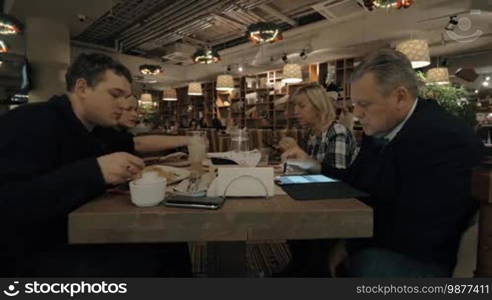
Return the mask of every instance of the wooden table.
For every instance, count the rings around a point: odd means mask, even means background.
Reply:
[[[373,233],[373,214],[372,209],[356,199],[336,199],[313,201],[296,201],[285,195],[277,195],[267,200],[258,198],[240,199],[228,199],[220,210],[204,210],[162,207],[138,208],[131,204],[129,195],[106,194],[84,205],[69,215],[69,242],[73,244],[139,243],[144,242],[210,241],[208,248],[214,248],[214,253],[237,252],[237,255],[216,255],[208,259],[221,266],[218,272],[223,276],[240,276],[245,273],[245,241],[252,240],[313,239],[324,238],[351,238],[370,237]],[[230,261],[230,257],[235,257],[235,261]],[[237,268],[242,264],[244,268]]]

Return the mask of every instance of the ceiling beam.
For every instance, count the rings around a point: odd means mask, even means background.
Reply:
[[[195,38],[193,38],[189,36],[183,36],[182,38],[184,42],[187,42],[191,44],[200,46],[207,47],[209,46],[209,43],[206,42]]]
[[[214,13],[211,15],[213,15],[217,18],[222,19],[226,22],[229,22],[245,30],[247,29],[247,25],[226,15],[222,13]]]
[[[274,8],[268,4],[264,4],[257,7],[259,8],[265,12],[295,27],[296,26],[298,26],[298,23],[293,19],[284,14],[278,10],[279,9]]]

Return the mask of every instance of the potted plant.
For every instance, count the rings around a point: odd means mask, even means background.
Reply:
[[[471,93],[461,86],[432,84],[428,83],[423,73],[419,72],[418,76],[422,83],[423,84],[420,89],[420,97],[424,99],[434,99],[448,112],[462,119],[472,126],[474,126],[476,122],[475,114],[476,112],[476,107],[475,102],[470,101],[472,97]]]

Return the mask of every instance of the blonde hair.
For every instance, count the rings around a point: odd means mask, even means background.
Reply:
[[[312,83],[301,87],[296,90],[292,96],[293,100],[297,96],[301,94],[305,95],[311,104],[320,114],[323,121],[327,121],[336,120],[336,113],[334,104],[336,100],[332,97],[328,95],[324,88],[320,85],[316,83]]]
[[[120,103],[122,104],[127,103],[131,101],[135,102],[137,104],[137,108],[139,106],[139,102],[137,98],[136,99],[135,95],[130,95],[130,96],[126,98],[120,99]]]

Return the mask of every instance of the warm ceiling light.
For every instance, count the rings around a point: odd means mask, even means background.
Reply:
[[[232,76],[230,75],[220,75],[217,77],[217,81],[216,90],[221,91],[230,91],[234,89],[234,81]]]
[[[8,52],[8,48],[4,41],[0,40],[0,53],[6,53]]]
[[[430,54],[428,45],[427,41],[423,40],[409,40],[402,42],[397,45],[396,50],[401,52],[406,55],[411,62],[414,69],[421,68],[430,65]]]
[[[269,23],[262,22],[256,23],[248,26],[247,33],[248,38],[255,44],[272,43],[277,41],[282,40],[282,34],[279,26],[273,23],[267,22]]]
[[[216,63],[220,60],[220,56],[216,50],[201,48],[203,49],[198,49],[193,55],[193,60],[195,63],[208,64]]]
[[[188,86],[188,95],[195,96],[200,96],[203,94],[202,89],[201,83],[197,82],[190,82]]]
[[[162,68],[160,66],[156,65],[155,65],[144,64],[139,67],[140,73],[146,75],[157,75],[161,73],[162,72]]]
[[[22,33],[23,27],[22,23],[14,17],[9,15],[4,14],[0,14],[0,34],[3,35],[13,35]]]
[[[144,103],[148,103],[152,102],[152,95],[149,93],[142,93],[140,99],[141,102]]]
[[[164,89],[163,94],[163,96],[162,100],[167,101],[177,101],[177,94],[176,89],[172,88],[167,88],[169,89]]]
[[[450,83],[449,78],[449,73],[448,68],[443,67],[441,68],[433,68],[428,70],[426,74],[427,82],[431,84],[436,84],[441,85],[448,84]]]
[[[292,84],[298,83],[303,81],[301,66],[297,64],[285,64],[283,68],[283,72],[282,77],[283,77],[282,82]]]
[[[400,9],[403,8],[407,8],[411,6],[414,2],[414,0],[364,0],[364,6],[370,10],[371,11],[375,8],[387,8],[385,9],[394,8]]]
[[[485,87],[488,87],[489,86],[489,82],[487,81],[485,81],[481,84]]]

